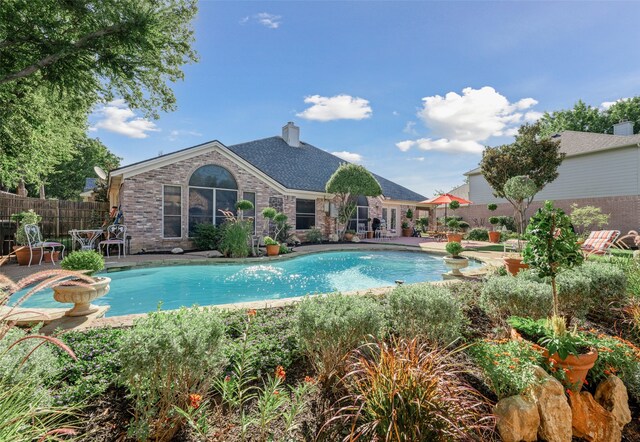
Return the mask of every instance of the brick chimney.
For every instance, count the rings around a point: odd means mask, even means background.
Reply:
[[[633,122],[629,121],[625,121],[613,125],[613,129],[614,135],[628,136],[633,135]]]
[[[300,136],[299,138],[300,129],[292,122],[288,122],[282,129],[282,137],[287,144],[292,147],[300,147]]]

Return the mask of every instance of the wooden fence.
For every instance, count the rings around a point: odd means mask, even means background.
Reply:
[[[32,209],[42,217],[41,232],[45,240],[57,240],[70,244],[70,236],[68,231],[72,229],[81,229],[100,228],[109,210],[109,204],[105,202],[83,202],[59,200],[45,200],[0,193],[0,256],[9,252],[11,244],[8,240],[13,240],[17,224],[10,220],[11,215]]]

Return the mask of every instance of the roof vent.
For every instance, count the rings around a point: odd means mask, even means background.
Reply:
[[[613,125],[613,129],[614,135],[628,136],[633,135],[633,122],[629,121],[625,121]]]
[[[300,147],[300,136],[299,138],[300,129],[292,122],[288,122],[282,129],[282,137],[287,144],[292,147]]]

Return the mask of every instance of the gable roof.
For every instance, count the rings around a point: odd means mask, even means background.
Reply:
[[[217,141],[205,143],[115,169],[110,172],[111,176],[140,167],[148,166],[152,163],[165,164],[174,157],[179,158],[190,153],[209,148],[213,143],[226,149],[239,157],[283,186],[287,189],[325,193],[325,184],[341,163],[346,161],[307,143],[301,142],[299,147],[289,146],[280,135],[267,138],[229,146],[225,146]],[[423,201],[425,197],[402,186],[373,173],[381,186],[384,196],[388,199],[407,201]]]
[[[291,189],[324,192],[326,183],[335,171],[345,160],[307,143],[301,142],[299,147],[291,147],[279,136],[267,138],[229,146],[227,148],[287,188]],[[373,174],[380,184],[385,197],[396,200],[423,201],[423,196],[387,179],[375,174]]]
[[[570,157],[618,148],[638,145],[640,142],[640,134],[626,136],[587,132],[573,131],[564,131],[552,137],[560,140],[560,152],[566,153],[566,157]],[[465,173],[464,175],[472,175],[480,173],[480,166],[474,169]]]

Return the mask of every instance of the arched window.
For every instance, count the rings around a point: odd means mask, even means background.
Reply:
[[[193,236],[194,230],[196,225],[202,223],[207,223],[219,225],[223,223],[225,219],[220,210],[226,210],[235,211],[235,205],[237,201],[237,182],[228,170],[218,165],[206,165],[197,169],[192,175],[189,180],[189,236]]]

